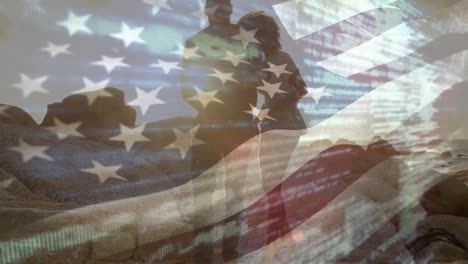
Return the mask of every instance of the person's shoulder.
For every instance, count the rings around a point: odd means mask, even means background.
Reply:
[[[239,26],[236,24],[229,23],[224,25],[221,30],[223,32],[217,32],[221,35],[225,37],[231,37],[235,35],[239,34]]]
[[[292,62],[293,60],[289,53],[286,52],[282,50],[279,50],[275,53],[277,53],[277,57],[283,60],[288,62]]]
[[[239,27],[235,24],[226,24],[221,27],[213,27],[209,26],[196,33],[189,38],[188,38],[187,42],[196,42],[203,41],[212,37],[229,38],[237,34],[239,34]]]
[[[237,24],[230,23],[229,25],[228,23],[228,27],[232,30],[239,30],[240,26]]]
[[[198,32],[187,39],[186,39],[185,43],[185,47],[187,48],[191,48],[196,45],[195,44],[198,38],[199,40],[200,36],[201,32],[202,31]]]
[[[207,45],[207,40],[208,42],[211,38],[209,37],[213,35],[209,28],[205,28],[200,31],[196,33],[190,37],[185,41],[185,48],[192,48],[197,47],[199,48]]]
[[[190,37],[187,40],[187,42],[193,41],[207,34],[208,31],[207,28],[205,28],[194,34]]]
[[[278,50],[272,54],[270,54],[269,59],[270,62],[277,65],[282,65],[287,64],[289,70],[294,70],[294,72],[297,68],[297,67],[292,57],[286,52],[282,50]]]

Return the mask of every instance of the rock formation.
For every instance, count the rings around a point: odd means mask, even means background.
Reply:
[[[61,102],[48,105],[47,113],[41,125],[43,127],[55,127],[55,119],[67,124],[74,123],[81,123],[78,130],[88,139],[105,139],[110,137],[113,133],[122,124],[129,127],[135,125],[136,117],[136,111],[125,103],[124,93],[118,89],[112,88],[106,88],[104,89],[87,93],[88,95],[91,93],[98,95],[103,94],[97,98],[90,104],[89,99],[86,94],[76,94],[68,96]]]

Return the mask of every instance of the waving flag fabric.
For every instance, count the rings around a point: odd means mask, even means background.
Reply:
[[[441,253],[423,239],[434,236],[450,245],[456,260],[468,259],[466,235],[441,226],[432,216],[447,215],[462,223],[467,216],[464,205],[432,206],[433,201],[445,202],[446,196],[427,202],[434,190],[450,181],[451,164],[435,164],[434,153],[442,153],[454,138],[466,138],[465,110],[468,36],[468,1],[395,0],[323,1],[318,0],[206,1],[145,0],[141,1],[20,1],[0,2],[0,53],[3,67],[0,73],[0,201],[3,217],[0,235],[0,263],[92,263],[100,260],[121,263],[363,263],[405,263],[439,261]],[[283,56],[272,57],[264,49],[260,27],[248,28],[236,21],[251,11],[263,11],[278,23]],[[298,96],[297,113],[282,121],[273,107],[275,98],[287,98],[296,88],[308,93]],[[207,20],[232,1],[232,26],[227,31],[201,31],[214,21]],[[303,120],[306,128],[265,130],[268,124],[288,125]],[[208,129],[204,118],[229,116],[240,121],[213,122]],[[248,89],[259,100],[249,101],[247,92],[236,98],[235,89]],[[457,200],[468,191],[459,176]],[[456,171],[463,171],[463,153],[457,160]],[[232,101],[245,103],[245,107],[231,107]],[[424,222],[438,227],[427,231]],[[287,106],[287,101],[281,101],[278,108]]]

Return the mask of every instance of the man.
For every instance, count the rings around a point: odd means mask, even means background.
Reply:
[[[234,172],[239,173],[239,168],[234,169],[232,165],[234,159],[247,159],[254,154],[254,150],[248,148],[242,153],[242,157],[225,157],[243,143],[258,133],[253,117],[247,113],[257,102],[257,91],[258,81],[257,76],[258,68],[264,66],[262,61],[263,56],[258,47],[243,40],[240,28],[236,25],[232,24],[230,19],[233,8],[230,0],[206,0],[205,12],[209,20],[209,26],[193,36],[186,43],[184,53],[183,98],[198,111],[193,126],[199,128],[193,137],[193,142],[201,140],[204,144],[192,145],[191,158],[191,171],[193,180],[194,213],[192,221],[194,230],[201,227],[205,224],[212,222],[210,217],[215,214],[212,203],[216,185],[216,175],[207,175],[203,180],[195,178],[224,158],[225,169],[226,207],[230,212],[239,212],[242,208],[242,196],[241,189],[245,179],[234,177]],[[212,248],[208,245],[203,252],[195,252],[195,263],[210,263],[212,259]],[[223,255],[225,259],[238,249],[238,240],[232,244],[228,245],[223,241]],[[240,231],[239,223],[235,223],[235,230],[224,230],[224,235],[237,236]],[[250,39],[253,44],[257,41]]]

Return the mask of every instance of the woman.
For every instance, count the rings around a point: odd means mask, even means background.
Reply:
[[[259,154],[263,188],[267,194],[274,189],[275,194],[269,199],[268,218],[277,220],[278,225],[270,226],[268,233],[268,243],[273,241],[275,237],[289,231],[284,205],[282,200],[281,187],[276,188],[282,181],[290,159],[296,147],[301,135],[305,134],[306,125],[297,106],[299,100],[307,93],[306,86],[295,63],[287,53],[281,50],[279,27],[273,18],[262,12],[253,12],[246,15],[239,20],[239,25],[248,30],[257,30],[256,37],[270,67],[261,71],[268,73],[263,81],[264,85],[257,88],[264,97],[263,113],[267,113],[259,124],[261,132]],[[285,70],[277,70],[273,67],[286,65]],[[273,88],[280,83],[279,90]]]

